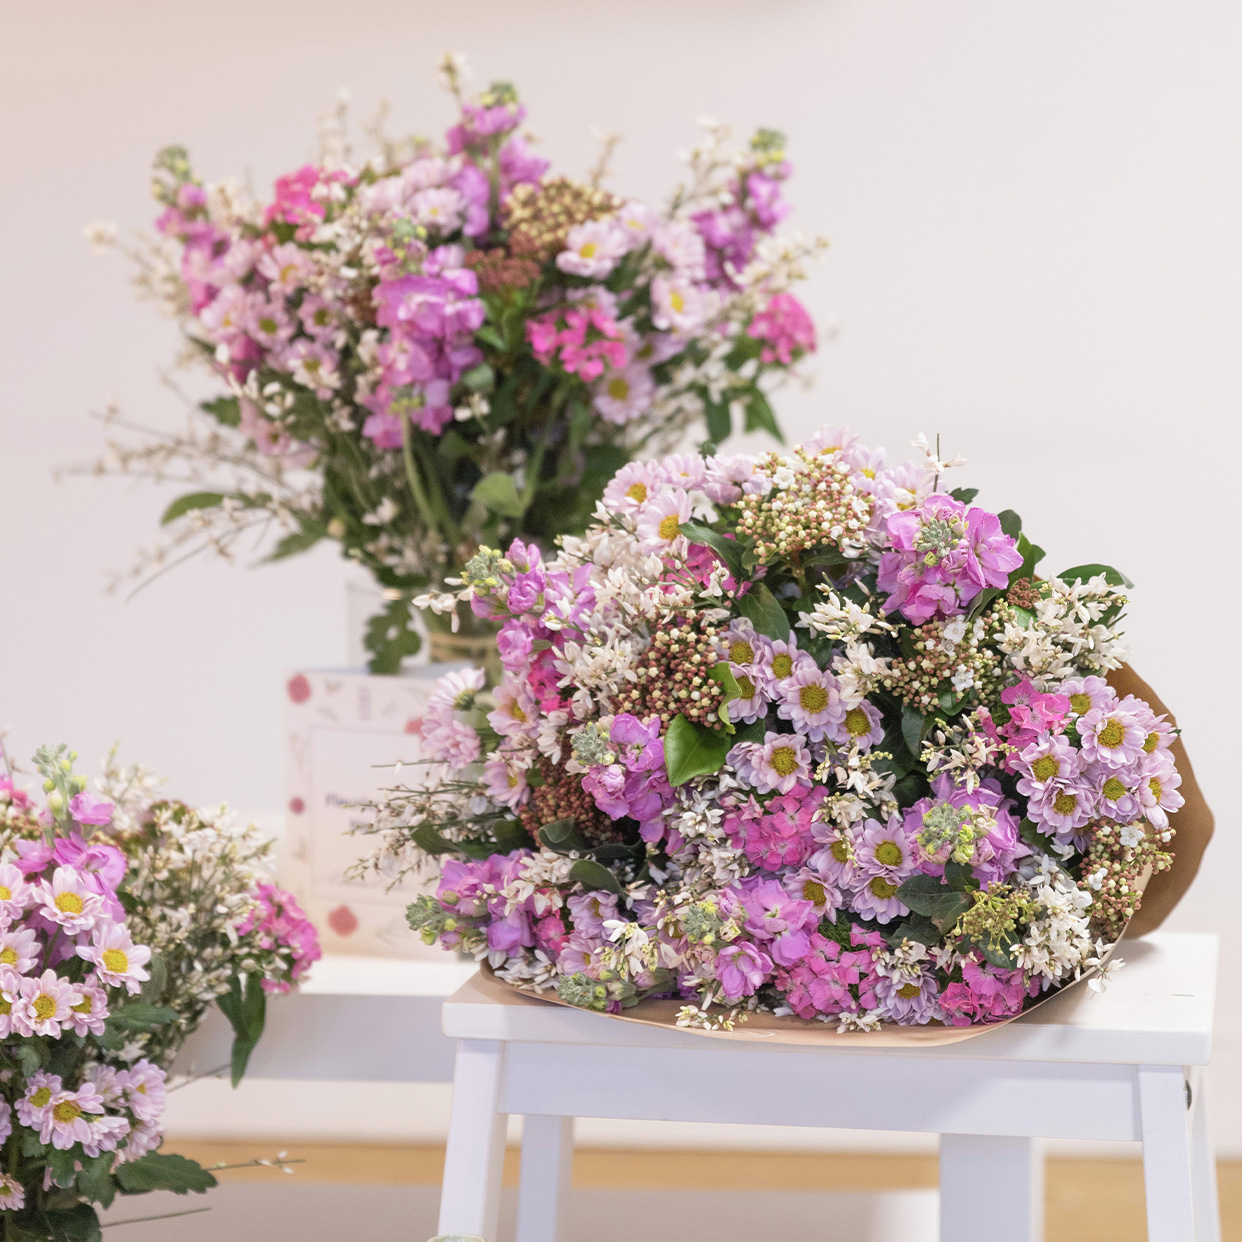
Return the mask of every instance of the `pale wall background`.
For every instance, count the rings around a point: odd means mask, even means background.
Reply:
[[[127,604],[100,593],[105,574],[150,538],[166,496],[108,481],[51,482],[52,466],[94,456],[104,433],[86,415],[114,397],[136,421],[168,425],[178,412],[155,375],[174,347],[171,327],[130,299],[122,262],[90,255],[79,232],[99,217],[140,229],[153,213],[145,191],[151,153],[171,140],[186,143],[202,176],[248,173],[260,188],[313,153],[316,117],[349,85],[361,116],[389,97],[396,128],[438,133],[451,115],[432,70],[441,49],[467,51],[481,85],[494,76],[514,78],[530,108],[530,124],[559,169],[584,171],[595,154],[589,126],[624,132],[614,186],[656,200],[671,186],[702,113],[789,132],[797,228],[830,235],[834,248],[804,293],[820,324],[839,323],[840,335],[821,352],[815,390],[785,394],[779,412],[795,437],[838,419],[896,454],[921,430],[970,458],[960,483],[981,485],[984,504],[1018,509],[1056,568],[1099,558],[1137,579],[1130,625],[1136,664],[1178,713],[1220,827],[1204,873],[1174,921],[1178,928],[1242,932],[1234,876],[1242,867],[1232,799],[1237,763],[1237,476],[1242,255],[1242,9],[1213,0],[1044,0],[1039,5],[947,0],[522,0],[352,0],[226,0],[190,7],[143,0],[39,5],[0,0],[0,723],[19,757],[43,740],[71,740],[92,762],[118,737],[188,800],[228,800],[259,815],[279,811],[281,672],[294,664],[338,664],[345,654],[344,565],[328,550],[259,572],[207,562],[188,565]],[[1242,1155],[1242,1020],[1236,957],[1225,965],[1216,1074],[1223,1146]],[[339,1114],[341,1133],[367,1133],[366,1117]],[[267,1130],[282,1132],[279,1100],[270,1098]],[[400,1110],[371,1114],[379,1138]]]

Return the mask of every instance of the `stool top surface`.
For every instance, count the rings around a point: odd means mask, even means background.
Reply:
[[[835,1026],[823,1025],[824,1042],[781,1042],[776,1032],[738,1027],[732,1034],[720,1035],[622,1020],[561,1005],[519,992],[479,973],[466,980],[443,1004],[444,1034],[460,1039],[579,1044],[625,1047],[670,1047],[712,1050],[758,1043],[771,1051],[848,1055],[868,1055],[1121,1064],[1204,1065],[1210,1060],[1219,938],[1213,935],[1163,932],[1121,944],[1117,954],[1125,963],[1101,993],[1081,984],[1064,991],[1017,1020],[951,1044],[919,1044],[880,1047],[860,1036],[835,1037]]]
[[[309,977],[298,989],[303,995],[324,996],[411,996],[437,998],[450,996],[478,971],[474,962],[460,960],[448,953],[442,953],[443,961],[399,959],[329,954],[314,964]]]

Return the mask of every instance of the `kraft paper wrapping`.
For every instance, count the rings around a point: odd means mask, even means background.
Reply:
[[[676,1026],[677,1012],[688,1002],[678,999],[649,999],[610,1018],[658,1028],[682,1030],[708,1038],[805,1046],[844,1045],[910,1048],[954,1044],[1000,1028],[1033,1012],[1055,998],[1080,987],[1100,972],[1094,968],[1072,983],[1051,991],[1020,1014],[998,1022],[954,1028],[937,1023],[915,1026],[884,1024],[876,1031],[837,1032],[833,1020],[824,1023],[766,1013],[751,1013],[730,1032]],[[1141,880],[1142,906],[1109,949],[1104,961],[1110,959],[1125,936],[1138,937],[1159,927],[1192,883],[1214,829],[1214,820],[1197,783],[1181,738],[1173,743],[1172,752],[1182,780],[1181,791],[1186,803],[1170,820],[1176,831],[1173,847],[1175,861],[1172,869]],[[499,1003],[551,1004],[573,1009],[552,991],[536,992],[503,982],[485,964],[478,982]],[[1176,721],[1152,689],[1127,666],[1109,675],[1108,680],[1121,697],[1132,694],[1148,703],[1157,715],[1166,714],[1175,725]]]

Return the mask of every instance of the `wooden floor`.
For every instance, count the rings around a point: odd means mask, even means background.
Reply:
[[[936,1186],[938,1162],[934,1156],[865,1154],[579,1148],[574,1155],[574,1186],[603,1189],[753,1190],[896,1190]],[[1047,1162],[1047,1242],[1144,1242],[1146,1237],[1141,1164],[1135,1160],[1053,1158]],[[442,1176],[443,1147],[430,1145],[322,1144],[299,1142],[205,1142],[170,1139],[164,1147],[205,1163],[239,1163],[257,1157],[270,1158],[283,1151],[300,1161],[293,1176],[313,1182],[343,1185],[436,1185]],[[1219,1164],[1223,1242],[1242,1242],[1242,1160]],[[222,1178],[252,1181],[282,1176],[269,1168],[224,1171]],[[505,1184],[516,1185],[519,1152],[512,1148],[506,1153]]]

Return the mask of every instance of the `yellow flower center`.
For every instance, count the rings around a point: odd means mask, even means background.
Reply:
[[[747,641],[739,639],[733,642],[729,649],[729,658],[731,662],[738,664],[750,664],[754,658],[754,650],[752,645]]]
[[[770,761],[772,769],[779,775],[783,777],[791,774],[796,771],[798,765],[797,752],[790,746],[779,746],[773,750]]]
[[[661,538],[667,541],[675,539],[680,533],[680,517],[676,514],[670,514],[661,520],[658,527],[658,533]]]
[[[1076,810],[1078,801],[1077,795],[1069,792],[1062,792],[1057,794],[1054,800],[1054,810],[1061,815],[1070,815]]]
[[[674,290],[669,293],[669,304],[672,310],[677,313],[681,313],[684,309],[685,305],[685,301],[682,295],[678,291]]]
[[[1035,780],[1042,782],[1049,780],[1059,775],[1060,769],[1059,759],[1052,755],[1043,755],[1032,764],[1032,774]]]
[[[4,885],[0,884],[0,900],[5,901],[11,900],[12,894],[10,888]]]
[[[271,317],[263,317],[259,319],[259,327],[262,332],[269,334],[275,333],[278,327],[277,321]]]
[[[1110,718],[1105,726],[1097,736],[1097,740],[1100,745],[1110,748],[1115,748],[1121,745],[1125,731],[1121,722],[1115,718]]]
[[[579,249],[580,256],[588,259],[593,257],[597,250],[597,245],[593,242],[585,242]]]
[[[902,864],[903,856],[900,847],[893,841],[887,840],[880,843],[875,850],[875,857],[877,862],[885,866],[896,866]]]
[[[870,880],[869,887],[874,896],[882,900],[890,899],[896,894],[898,886],[881,877],[877,877]]]
[[[507,782],[510,789],[516,788],[520,782],[517,774],[510,772],[507,778]]]
[[[11,947],[6,947],[0,951],[0,964],[8,966],[15,966],[18,961],[18,953]]]
[[[37,1089],[30,1098],[30,1103],[37,1108],[42,1108],[46,1106],[51,1098],[52,1092],[48,1087],[44,1086]]]
[[[825,904],[826,898],[824,887],[820,882],[808,879],[804,881],[803,890],[804,899],[811,901],[816,906]]]
[[[876,473],[874,469],[865,467],[861,470],[861,474],[870,479],[874,479],[876,477]]]
[[[638,482],[632,485],[625,493],[626,497],[638,503],[644,503],[648,497],[648,488],[644,483]]]
[[[799,698],[802,709],[809,714],[815,714],[821,712],[828,706],[828,695],[826,689],[822,686],[812,684],[801,688]]]
[[[1074,694],[1069,697],[1070,705],[1073,712],[1079,715],[1083,715],[1091,709],[1091,701],[1088,695],[1080,694]]]
[[[89,996],[78,1004],[71,1006],[72,1011],[84,1015],[89,1015],[92,1011],[92,1001]]]
[[[911,999],[921,994],[921,988],[916,984],[912,983],[908,983],[901,986],[897,991],[897,995],[906,999]]]
[[[1158,803],[1162,796],[1162,785],[1159,778],[1153,777],[1148,782],[1150,791]]]
[[[861,737],[870,732],[871,723],[865,712],[860,708],[853,708],[848,711],[844,721],[847,732],[853,737]]]
[[[84,903],[78,894],[70,892],[65,892],[56,896],[54,904],[61,913],[79,914],[82,912]]]
[[[615,376],[607,383],[607,391],[609,396],[617,400],[623,400],[629,395],[630,387],[629,383],[623,376]]]
[[[106,949],[102,955],[102,965],[109,973],[120,974],[126,972],[129,964],[127,955],[119,949]]]
[[[1159,743],[1159,736],[1155,731],[1148,734],[1143,743],[1143,749],[1145,753],[1150,755],[1155,752]]]
[[[72,1101],[66,1100],[57,1103],[53,1108],[52,1113],[56,1121],[67,1124],[77,1120],[82,1114],[82,1110],[78,1104]]]
[[[771,667],[773,675],[779,679],[784,679],[792,674],[793,664],[792,657],[787,653],[778,653],[773,658]]]
[[[1127,791],[1123,783],[1117,777],[1112,777],[1107,780],[1102,788],[1102,793],[1105,798],[1111,801],[1116,801],[1125,795]]]
[[[744,699],[750,699],[754,697],[756,690],[753,680],[744,674],[736,677],[741,697]]]
[[[33,1000],[32,1007],[37,1019],[43,1021],[50,1019],[55,1015],[57,1007],[56,997],[48,994],[40,994]]]
[[[510,712],[511,718],[519,722],[526,722],[528,718],[526,713],[517,702],[513,702],[510,708]]]
[[[12,1011],[12,1002],[0,994],[0,1015],[9,1015]]]

